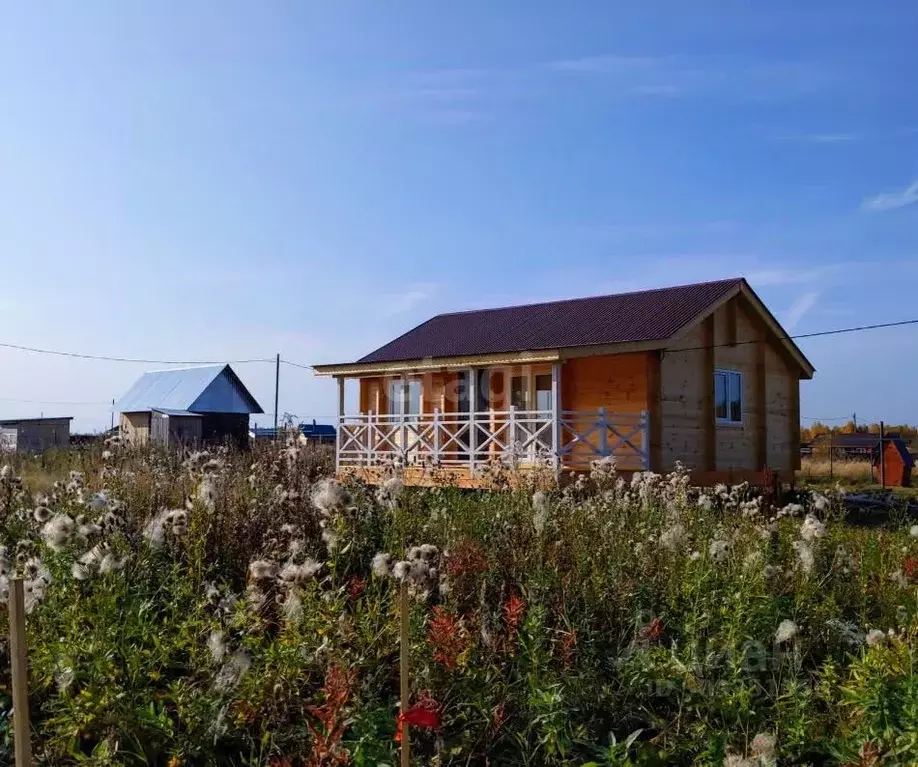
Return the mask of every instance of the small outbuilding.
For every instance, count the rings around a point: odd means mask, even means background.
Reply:
[[[914,460],[904,441],[898,437],[883,439],[883,467],[880,462],[879,442],[877,445],[873,462],[876,473],[877,481],[883,481],[881,470],[885,475],[885,486],[900,487],[910,487],[912,469],[914,465]]]
[[[4,452],[21,452],[40,453],[52,448],[67,448],[70,444],[70,424],[72,417],[42,418],[0,420],[0,449]]]
[[[166,444],[194,444],[229,441],[241,446],[247,445],[249,415],[264,412],[233,370],[228,364],[153,371],[142,376],[119,402],[121,434],[131,444],[143,444],[150,441]]]
[[[315,444],[334,445],[336,442],[336,429],[334,425],[328,424],[319,424],[314,420],[310,423],[301,423],[298,428],[305,438],[311,443]]]

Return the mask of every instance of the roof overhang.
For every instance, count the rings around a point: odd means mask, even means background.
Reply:
[[[316,376],[351,377],[373,376],[431,371],[460,369],[483,366],[531,364],[553,362],[562,358],[559,350],[538,351],[458,357],[447,357],[372,363],[352,363],[321,365],[313,366]]]

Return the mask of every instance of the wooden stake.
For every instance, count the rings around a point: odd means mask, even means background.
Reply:
[[[29,720],[27,667],[27,651],[25,629],[25,611],[23,582],[21,578],[12,578],[10,582],[9,609],[10,637],[10,654],[12,677],[12,684],[15,767],[31,767],[30,725]]]
[[[403,716],[408,712],[410,705],[409,672],[409,607],[408,584],[404,579],[400,585],[400,712]],[[401,761],[401,767],[410,767],[410,752],[409,727],[406,722],[402,722]]]

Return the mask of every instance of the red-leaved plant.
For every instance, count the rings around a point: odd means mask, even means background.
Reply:
[[[502,607],[503,618],[507,629],[507,634],[508,648],[514,644],[526,607],[526,601],[516,593],[512,593]]]
[[[308,767],[329,767],[348,764],[349,754],[341,748],[340,743],[347,725],[344,715],[344,708],[349,701],[354,680],[354,672],[346,671],[337,664],[328,669],[323,688],[325,700],[321,705],[310,705],[307,710],[316,719],[306,723],[313,740],[312,752],[307,762]]]
[[[428,642],[432,648],[434,660],[438,661],[448,669],[453,670],[457,668],[459,656],[468,650],[471,644],[471,640],[462,620],[441,607],[433,607],[433,614],[428,626]]]

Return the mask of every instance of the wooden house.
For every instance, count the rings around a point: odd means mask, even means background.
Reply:
[[[882,449],[883,462],[880,461],[880,443],[875,434],[874,436],[876,441],[873,462],[877,481],[882,482],[885,486],[900,487],[908,487],[911,483],[911,474],[914,464],[914,460],[904,440],[898,437],[884,438]]]
[[[811,453],[822,454],[827,454],[831,452],[834,458],[840,460],[870,460],[876,451],[878,442],[878,434],[865,431],[850,433],[822,433],[815,436],[811,444]]]
[[[800,461],[799,382],[811,378],[815,370],[743,278],[647,291],[439,315],[355,362],[315,366],[316,374],[338,379],[337,466],[340,474],[355,474],[372,482],[392,460],[405,468],[406,481],[424,483],[445,473],[463,487],[480,485],[484,468],[496,461],[522,469],[549,464],[558,472],[586,470],[597,457],[614,456],[620,471],[669,471],[680,461],[693,471],[696,482],[758,478],[765,468],[789,480]],[[358,381],[357,413],[345,413],[347,381]]]
[[[166,444],[197,444],[205,442],[231,442],[244,447],[248,442],[250,414],[263,413],[262,409],[229,365],[211,365],[148,372],[138,380],[119,402],[121,434],[129,444],[143,444],[150,441]]]

